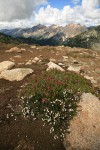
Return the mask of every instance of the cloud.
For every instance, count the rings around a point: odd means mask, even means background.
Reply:
[[[82,0],[82,7],[85,9],[96,9],[100,4],[100,0],[87,0],[89,1],[85,0]]]
[[[77,4],[81,1],[79,0],[73,0],[71,1],[75,4]]]
[[[35,10],[37,6],[41,4],[44,4],[48,1],[46,0],[0,0],[0,21],[12,21],[17,19],[22,20],[20,19],[25,19],[29,18],[33,15],[33,11]]]
[[[39,12],[35,14],[35,21],[38,25],[38,23],[44,24],[48,24],[48,25],[52,24],[65,25],[71,23],[79,23],[87,26],[94,25],[100,25],[100,8],[98,7],[100,4],[100,0],[82,0],[82,5],[76,5],[73,7],[66,5],[68,6],[63,6],[65,7],[61,10],[60,10],[56,8],[54,8],[49,5],[45,8],[44,7],[40,8]]]
[[[0,28],[5,28],[24,27],[30,27],[39,23],[46,25],[56,24],[59,25],[65,25],[71,23],[79,23],[83,25],[89,26],[100,25],[100,0],[82,0],[81,5],[78,5],[78,4],[73,7],[72,7],[68,5],[64,6],[61,10],[57,8],[52,7],[49,5],[40,7],[39,12],[35,11],[38,6],[42,4],[47,4],[47,0],[6,0],[0,0]],[[75,3],[76,1],[77,3],[81,0],[71,0]]]
[[[99,20],[100,18],[100,8],[98,8],[100,4],[100,0],[90,0],[86,1],[88,0],[83,0],[82,3],[82,7],[84,11],[84,15],[86,18],[90,18],[94,20],[97,19]]]
[[[17,20],[10,22],[4,21],[6,22],[0,22],[0,29],[2,29],[7,28],[5,29],[14,28],[23,28],[32,27],[33,25],[33,20],[26,19],[24,20]]]

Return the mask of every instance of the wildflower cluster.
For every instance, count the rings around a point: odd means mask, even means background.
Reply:
[[[22,111],[25,117],[28,116],[34,117],[32,118],[35,119],[41,117],[45,124],[46,122],[51,126],[50,133],[54,132],[55,134],[55,140],[59,135],[62,137],[64,137],[64,133],[68,126],[70,121],[76,113],[77,103],[79,100],[79,93],[80,93],[79,89],[77,89],[77,93],[75,87],[74,89],[68,88],[69,86],[69,82],[68,75],[65,74],[65,73],[54,70],[53,71],[47,72],[38,77],[32,81],[31,81],[23,87],[21,93],[21,97],[23,101],[23,107]],[[76,82],[79,80],[77,76],[76,81]],[[87,83],[87,88],[89,89],[88,85]],[[75,82],[71,83],[74,84],[75,84]]]

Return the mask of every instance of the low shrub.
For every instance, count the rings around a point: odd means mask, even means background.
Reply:
[[[31,79],[28,83],[24,85],[20,93],[20,96],[23,101],[23,109],[22,111],[25,117],[27,116],[31,116],[33,119],[42,118],[45,124],[46,122],[49,123],[50,127],[51,127],[50,132],[50,133],[54,132],[55,133],[55,137],[56,139],[59,135],[62,137],[64,136],[64,132],[66,128],[67,129],[69,125],[69,122],[74,116],[77,112],[77,104],[79,100],[80,96],[81,93],[86,92],[94,92],[94,90],[91,85],[87,80],[80,76],[72,72],[66,72],[68,73],[58,71],[56,70],[50,70],[52,71],[44,72],[42,75],[38,76],[33,80]]]

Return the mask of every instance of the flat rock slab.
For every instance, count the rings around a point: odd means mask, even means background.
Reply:
[[[30,74],[34,72],[32,69],[28,68],[15,68],[17,69],[7,70],[3,71],[0,75],[0,79],[4,79],[10,81],[21,81],[23,79],[25,79],[23,78]]]
[[[37,47],[34,45],[29,48],[35,49]]]
[[[21,49],[17,47],[14,47],[12,48],[10,50],[6,50],[6,52],[12,53],[11,52],[21,53],[23,51],[27,51],[25,49],[21,48]]]
[[[12,69],[15,65],[15,63],[11,61],[4,61],[0,63],[0,73],[5,70]]]
[[[40,61],[40,58],[36,57],[32,60],[30,59],[31,60],[27,61],[26,65],[30,65],[34,63],[38,63],[36,62]]]
[[[38,62],[40,59],[41,58],[36,57],[31,61],[34,63]]]
[[[66,148],[66,150],[100,150],[100,100],[96,97],[93,95],[89,93],[84,93],[81,98],[81,100],[79,104],[80,107],[77,109],[81,109],[80,110],[77,115],[77,116],[74,117],[70,124],[70,134],[66,134],[64,144]]]
[[[65,71],[63,68],[56,64],[52,62],[49,62],[48,65],[47,71],[54,69],[56,69],[60,71]]]
[[[83,66],[69,66],[67,70],[70,71],[72,71],[78,73],[81,71],[82,67]]]
[[[85,76],[83,77],[86,78],[86,79],[91,81],[92,84],[96,84],[97,82],[93,77]]]

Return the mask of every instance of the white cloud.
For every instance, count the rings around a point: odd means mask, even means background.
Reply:
[[[80,24],[88,26],[93,25],[100,25],[100,0],[82,0],[82,5],[76,5],[73,7],[72,7],[68,5],[63,7],[63,9],[61,10],[57,8],[54,8],[49,5],[45,7],[41,7],[39,11],[37,12],[35,12],[36,8],[41,4],[44,4],[48,1],[46,0],[5,0],[0,0],[0,28],[8,28],[21,27],[25,27],[32,26],[39,23],[47,25],[56,24],[61,25],[65,25],[71,23],[80,23]],[[79,2],[81,0],[72,0],[75,4],[75,2]],[[33,14],[34,12],[34,16]]]
[[[79,0],[73,0],[71,1],[75,4],[77,4],[81,1]]]
[[[47,25],[53,24],[64,25],[70,23],[79,23],[87,26],[94,25],[100,25],[100,8],[98,8],[99,4],[100,4],[100,0],[82,0],[82,4],[81,6],[79,5],[75,5],[72,9],[70,6],[66,6],[61,10],[60,10],[56,8],[54,8],[49,5],[45,8],[44,7],[40,8],[39,12],[35,14],[35,21],[38,25],[38,23],[45,24],[49,24]]]
[[[100,4],[100,0],[82,0],[82,7],[85,9],[96,9]]]
[[[83,0],[82,2],[82,6],[84,13],[84,15],[86,18],[90,18],[94,20],[96,19],[100,19],[100,8],[97,7],[100,5],[100,0],[90,0],[86,1],[88,0]]]
[[[33,25],[33,20],[30,20],[27,19],[23,20],[17,20],[10,22],[4,21],[6,22],[0,22],[0,29],[2,29],[7,28],[5,29],[14,28],[21,28],[32,27]]]
[[[47,0],[0,0],[0,21],[12,21],[17,19],[21,20],[22,19],[26,19],[30,18],[33,14],[33,12],[36,8],[38,5],[43,4],[47,2]]]

